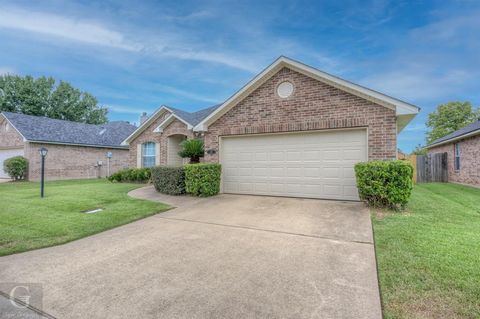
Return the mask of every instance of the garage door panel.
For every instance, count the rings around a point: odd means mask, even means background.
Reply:
[[[343,186],[341,185],[335,185],[330,183],[324,185],[324,194],[327,196],[342,196],[343,194]]]
[[[343,177],[346,179],[351,179],[355,180],[355,172],[353,167],[347,167],[343,168]]]
[[[358,195],[353,167],[355,163],[366,160],[366,130],[361,130],[352,130],[305,133],[241,136],[223,138],[221,145],[221,161],[223,169],[223,191],[229,193],[268,195],[358,200]]]
[[[253,171],[254,171],[254,175],[258,177],[265,177],[269,176],[269,169],[267,168],[254,168]]]
[[[266,161],[268,160],[268,156],[266,152],[256,152],[255,155],[255,160],[258,161]]]
[[[282,161],[282,163],[285,159],[284,158],[284,152],[277,152],[273,151],[268,155],[270,155],[269,158],[270,161]]]
[[[358,192],[356,186],[344,186],[344,196],[348,197],[355,198],[358,196]]]

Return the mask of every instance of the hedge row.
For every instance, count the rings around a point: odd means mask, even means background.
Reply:
[[[220,188],[221,164],[206,164],[190,164],[180,167],[159,166],[152,169],[152,181],[157,191],[167,194],[174,195],[189,193],[196,196],[205,197],[215,195],[219,193]]]
[[[368,205],[375,207],[381,207],[393,209],[404,208],[410,197],[413,186],[412,180],[413,168],[409,162],[400,160],[391,160],[381,161],[379,160],[360,163],[355,164],[355,171],[360,199],[365,200]]]
[[[193,164],[185,165],[185,174],[186,192],[192,194],[196,196],[204,197],[211,196],[218,194],[220,190],[221,166],[220,164],[210,164],[205,163],[201,164]]]
[[[171,195],[180,195],[185,193],[185,173],[183,167],[175,166],[158,166],[153,168],[152,169],[152,182],[156,190],[159,192]]]
[[[129,168],[131,169],[126,169],[118,171],[109,176],[108,180],[112,182],[128,182],[145,183],[149,181],[151,177],[151,168]]]

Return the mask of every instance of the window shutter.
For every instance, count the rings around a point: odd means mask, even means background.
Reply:
[[[155,164],[156,166],[160,165],[160,143],[155,143]]]
[[[142,166],[142,144],[137,144],[137,168],[141,168]]]

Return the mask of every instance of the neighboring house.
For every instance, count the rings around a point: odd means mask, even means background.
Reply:
[[[8,178],[7,174],[3,170],[3,161],[8,158],[19,155],[24,156],[29,162],[28,180],[38,180],[40,176],[41,160],[38,150],[43,147],[48,148],[48,154],[46,160],[46,178],[50,180],[104,177],[108,174],[126,167],[128,162],[128,147],[121,145],[122,141],[137,128],[126,122],[112,122],[101,125],[94,125],[7,112],[1,112],[0,117],[0,178]],[[107,152],[112,152],[112,159],[107,159]]]
[[[451,182],[480,186],[480,120],[454,132],[434,141],[426,147],[429,154],[436,153],[447,153],[448,165],[448,180]]]
[[[397,135],[419,111],[418,107],[336,77],[285,57],[280,57],[222,104],[193,113],[185,112],[163,105],[123,142],[130,147],[130,165],[141,166],[182,164],[182,160],[178,155],[179,143],[186,138],[199,137],[204,139],[206,151],[204,161],[222,164],[222,191],[228,193],[357,200],[358,196],[353,166],[357,162],[376,159],[395,159],[397,155]]]

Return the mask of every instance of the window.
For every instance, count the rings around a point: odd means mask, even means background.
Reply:
[[[455,143],[454,146],[454,169],[456,170],[460,170],[460,145],[459,143]]]
[[[142,145],[142,167],[151,167],[155,166],[156,159],[155,158],[155,143],[151,142],[147,142]]]

